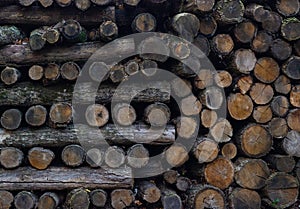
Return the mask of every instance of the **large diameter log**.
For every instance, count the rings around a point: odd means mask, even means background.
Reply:
[[[6,147],[1,149],[0,158],[0,163],[4,168],[11,169],[19,167],[22,163],[24,159],[24,155],[22,151],[20,149],[13,147]]]
[[[273,39],[271,35],[264,31],[259,31],[251,43],[251,49],[256,52],[259,53],[263,53],[268,51],[272,43]]]
[[[261,198],[259,194],[255,191],[241,188],[236,188],[230,193],[229,197],[230,207],[233,209],[246,209],[244,208],[250,209],[254,209],[261,208]]]
[[[80,188],[72,190],[69,194],[68,192],[68,194],[65,201],[64,205],[66,208],[79,209],[88,209],[90,204],[90,201],[89,196],[86,190],[82,189],[83,188]]]
[[[271,58],[265,57],[258,59],[254,69],[254,74],[257,79],[264,83],[271,83],[275,81],[279,75],[280,74],[280,70],[279,66],[275,60]]]
[[[112,170],[106,169],[97,169],[97,170],[85,167],[74,169],[65,168],[59,167],[50,167],[45,170],[38,170],[28,167],[24,167],[12,170],[7,170],[1,169],[0,180],[0,188],[8,190],[59,190],[72,189],[76,188],[81,187],[92,189],[97,188],[107,189],[122,188],[131,188],[133,185],[133,180],[131,174],[131,170],[128,168],[116,169]]]
[[[250,93],[249,91],[250,96],[255,103],[260,105],[264,105],[270,102],[272,99],[274,95],[274,91],[271,85],[267,85],[262,83],[255,83],[251,88]]]
[[[271,11],[267,11],[266,13],[266,17],[262,19],[262,28],[267,31],[271,33],[277,33],[280,29],[281,24],[282,22],[282,18],[278,13]]]
[[[0,204],[3,209],[7,209],[11,208],[11,206],[14,200],[14,197],[10,192],[3,190],[1,191],[0,192]]]
[[[25,115],[25,119],[28,124],[32,126],[39,126],[43,125],[46,121],[47,116],[47,112],[46,108],[40,105],[36,105],[31,107],[26,111]]]
[[[294,56],[293,56],[283,64],[282,69],[283,73],[287,75],[288,77],[292,79],[299,80],[300,78],[300,74],[298,66],[299,66],[300,61],[300,57]]]
[[[98,145],[102,143],[100,139],[106,139],[108,143],[128,145],[136,142],[145,144],[160,145],[165,145],[175,143],[175,127],[171,125],[167,125],[162,134],[158,134],[156,131],[151,130],[149,126],[140,123],[128,128],[121,128],[117,129],[114,124],[109,124],[100,129],[104,138],[99,138],[98,132],[94,129],[87,126],[81,126],[80,129],[69,126],[65,129],[53,129],[49,128],[31,129],[22,129],[12,132],[5,131],[1,128],[0,135],[0,145],[22,147],[43,146],[47,147],[64,146],[71,144],[76,144],[81,143],[94,145]],[[77,133],[85,137],[79,141]]]
[[[255,107],[255,110],[254,108],[252,116],[254,120],[258,123],[266,123],[270,121],[272,119],[273,115],[272,110],[270,106],[271,105],[266,105],[262,106],[259,106]]]
[[[300,7],[300,2],[297,0],[277,0],[276,3],[276,7],[278,12],[283,15],[287,17],[296,15],[299,11]]]
[[[195,143],[193,149],[193,153],[195,157],[198,161],[200,163],[204,163],[211,162],[217,158],[219,150],[218,144],[213,140],[203,137],[205,138],[199,138]]]

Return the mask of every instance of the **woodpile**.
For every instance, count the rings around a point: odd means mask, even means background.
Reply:
[[[238,209],[299,208],[300,152],[300,0],[180,0],[176,1],[166,0],[1,0],[0,5],[0,209],[91,209],[98,208],[121,209],[129,208],[148,209]],[[149,34],[141,41],[125,37],[131,34]],[[102,54],[98,50],[104,46],[109,46]],[[139,82],[131,83],[132,78],[138,78]],[[169,72],[166,77],[161,68]]]

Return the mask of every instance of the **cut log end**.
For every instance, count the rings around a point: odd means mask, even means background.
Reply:
[[[82,147],[78,145],[69,145],[65,147],[62,152],[61,157],[63,161],[67,166],[76,167],[77,167],[83,164],[85,160],[86,156],[86,154]]]
[[[103,41],[110,41],[118,37],[118,27],[115,22],[110,21],[107,21],[103,22],[100,26],[99,30],[100,32],[100,36]]]
[[[57,208],[60,203],[60,200],[57,194],[51,192],[47,192],[43,194],[40,198],[38,202],[37,207],[39,209],[53,209]]]
[[[86,120],[89,125],[95,127],[101,127],[105,125],[108,122],[109,118],[109,113],[106,107],[102,105],[98,104],[92,104],[94,105],[90,105],[87,109],[85,115]]]
[[[214,141],[210,139],[206,138],[201,138],[199,139],[198,139],[194,146],[193,151],[193,153],[195,157],[198,161],[200,163],[204,163],[211,162],[217,158],[219,152],[219,148],[217,143]]]
[[[72,119],[72,108],[70,104],[66,103],[55,103],[57,104],[53,104],[50,109],[49,116],[51,121],[54,125],[59,127],[61,126],[63,127],[70,123]]]
[[[37,169],[42,170],[47,168],[51,163],[55,157],[54,153],[51,150],[42,148],[40,147],[36,147],[31,149],[30,149],[28,153],[28,159],[30,163],[31,166]]]
[[[65,63],[61,66],[60,71],[62,78],[66,79],[67,80],[73,81],[76,80],[79,75],[80,71],[80,67],[74,62],[67,62]]]
[[[134,199],[135,199],[132,191],[131,190],[121,189],[117,189],[113,191],[112,190],[111,197],[111,206],[115,209],[123,209],[129,206],[133,203]]]
[[[37,202],[37,198],[33,193],[25,191],[21,191],[23,192],[20,192],[16,195],[14,200],[14,204],[16,208],[17,209],[34,209],[36,206]]]
[[[251,114],[253,110],[253,103],[251,99],[248,95],[244,95],[239,93],[235,94],[231,94],[228,98],[227,104],[228,106],[228,110],[231,116],[232,117],[237,120],[243,120],[248,118]]]
[[[4,84],[9,85],[15,84],[20,78],[21,77],[21,73],[15,68],[10,67],[6,67],[1,73],[1,79]]]
[[[32,126],[42,126],[46,121],[47,116],[47,112],[46,108],[40,105],[35,105],[37,106],[33,106],[28,109],[25,114],[25,119],[28,124]]]
[[[30,67],[28,74],[31,79],[35,81],[42,79],[42,78],[44,74],[44,68],[42,66],[36,65],[32,65],[34,66]]]
[[[90,194],[90,199],[92,204],[97,207],[104,207],[107,201],[107,195],[106,191],[105,191],[101,189],[95,189],[97,190],[93,190]]]
[[[7,209],[11,208],[12,204],[14,200],[14,196],[9,192],[4,190],[1,190],[0,193],[0,204],[3,209]]]
[[[123,165],[124,164],[126,159],[124,150],[121,148],[116,146],[112,146],[107,149],[104,155],[104,162],[107,163],[105,164],[111,168],[117,168]]]
[[[145,111],[144,112],[144,121],[152,126],[158,127],[165,126],[168,122],[170,120],[171,114],[169,107],[165,104],[161,103],[155,103],[146,107]]]
[[[141,144],[137,144],[135,145],[134,145],[127,150],[127,161],[128,165],[134,168],[141,168],[147,165],[149,161],[149,156],[150,158],[149,151]]]
[[[138,15],[137,15],[133,21],[131,26],[133,30],[133,31],[140,32],[151,32],[155,31],[156,27],[156,19],[152,14],[148,13],[142,13]]]
[[[129,104],[125,103],[119,103],[115,105],[112,110],[112,115],[114,122],[122,126],[128,126],[132,125],[135,121],[137,117],[135,109]]]
[[[4,168],[11,169],[19,167],[23,162],[24,158],[24,155],[22,151],[17,148],[11,147],[6,147],[1,149],[0,158],[0,163]]]
[[[68,193],[68,194],[65,201],[64,205],[68,208],[77,209],[88,209],[90,204],[89,196],[86,190],[82,189],[75,189]]]
[[[2,127],[8,130],[13,130],[17,129],[20,125],[22,120],[22,112],[20,110],[16,109],[9,109],[4,112],[1,117],[1,123]]]

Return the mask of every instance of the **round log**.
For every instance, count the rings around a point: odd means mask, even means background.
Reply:
[[[284,20],[281,26],[281,34],[286,40],[290,41],[294,41],[300,38],[300,20],[296,18],[288,18]]]
[[[106,21],[101,24],[99,29],[100,33],[100,37],[103,41],[107,41],[107,42],[112,40],[118,37],[118,28],[117,24],[111,21]]]
[[[26,191],[21,191],[15,196],[14,200],[14,204],[16,208],[17,209],[32,209],[36,208],[37,202],[37,197],[33,193]]]
[[[125,70],[123,65],[116,65],[112,67],[110,71],[110,75],[109,76],[112,82],[115,83],[119,83],[125,80],[126,79],[126,75]]]
[[[66,208],[79,209],[88,209],[90,204],[89,196],[86,190],[79,188],[73,190],[67,194],[66,199],[64,204]]]
[[[217,23],[215,19],[213,18],[215,17],[210,16],[206,16],[204,17],[203,17],[199,19],[200,23],[200,25],[199,32],[205,36],[213,36],[215,33],[217,29]]]
[[[63,161],[65,165],[72,167],[77,167],[83,164],[85,160],[86,156],[86,154],[84,150],[81,146],[77,145],[67,145],[63,150],[61,155],[62,161]]]
[[[290,93],[290,97],[289,100],[291,104],[295,107],[298,107],[299,109],[300,105],[300,85],[297,85],[293,86],[293,87]]]
[[[218,86],[222,88],[224,88],[229,87],[232,83],[232,77],[230,73],[228,71],[222,70],[223,71],[218,71],[214,76],[214,80],[217,85]]]
[[[85,116],[87,123],[91,126],[97,127],[101,127],[108,123],[109,117],[109,113],[106,107],[100,104],[94,104],[89,106],[88,107],[86,110]]]
[[[183,10],[185,11],[196,12],[205,13],[210,12],[213,8],[215,4],[215,0],[208,0],[210,1],[204,0],[189,0],[185,2],[185,5],[183,5]]]
[[[43,147],[37,147],[30,149],[28,152],[28,159],[31,166],[37,169],[42,170],[46,169],[51,163],[54,160],[55,156],[55,155],[51,150],[42,148]]]
[[[67,62],[65,63],[61,66],[60,71],[62,78],[67,80],[72,81],[76,80],[79,75],[80,71],[80,67],[74,62]]]
[[[81,27],[80,23],[75,20],[69,19],[70,20],[63,21],[63,24],[61,30],[63,36],[67,41],[72,42],[82,42],[86,41],[87,37],[86,30]]]
[[[132,146],[127,150],[127,157],[126,155],[127,164],[132,167],[135,168],[141,168],[147,165],[149,161],[150,155],[148,150],[141,144],[137,144]]]
[[[186,177],[181,176],[177,178],[176,187],[179,191],[184,192],[185,192],[191,187],[192,183],[190,179]]]
[[[30,34],[29,43],[31,50],[35,51],[40,50],[46,45],[46,39],[44,38],[45,30],[40,28],[41,29],[36,29],[31,32]]]
[[[268,51],[272,44],[273,40],[272,36],[265,31],[259,31],[251,43],[251,49],[255,52],[260,53],[264,53]]]
[[[43,7],[45,8],[49,7],[53,4],[54,0],[38,0]]]
[[[206,163],[211,162],[217,158],[218,157],[219,149],[218,145],[215,141],[205,137],[197,139],[197,140],[194,145],[193,150],[192,149],[193,154],[200,164],[201,163]]]
[[[66,103],[56,103],[51,106],[49,114],[50,121],[54,124],[54,126],[60,127],[64,127],[69,123],[71,122],[72,118],[72,108],[70,104]]]
[[[147,77],[155,76],[155,74],[156,74],[158,70],[158,66],[156,62],[156,61],[151,60],[147,59],[145,60],[143,60],[139,65],[140,68],[143,75],[145,75]],[[153,59],[157,59],[155,58],[153,57]],[[145,57],[144,54],[143,57]],[[159,59],[158,56],[157,58]],[[162,59],[164,59],[163,57]],[[148,55],[147,56],[148,58]]]
[[[277,33],[280,29],[282,21],[282,20],[281,16],[277,13],[272,11],[268,11],[266,12],[266,16],[262,21],[262,28],[268,32],[273,33]]]
[[[194,80],[194,86],[198,89],[204,89],[208,87],[213,85],[213,72],[211,70],[207,69],[202,69],[204,70],[200,70],[200,71],[197,75]]]
[[[60,76],[60,66],[58,64],[54,63],[50,63],[45,67],[44,72],[44,76],[46,80],[53,81],[58,80],[58,79]]]
[[[19,167],[22,163],[24,159],[24,155],[22,151],[20,149],[12,147],[4,147],[6,148],[1,148],[0,158],[0,162],[3,167],[7,169],[11,169]]]
[[[164,154],[165,154],[165,158],[168,163],[169,164],[173,167],[178,167],[184,164],[189,158],[188,151],[185,146],[181,145],[182,144],[177,144],[175,143],[166,150]]]
[[[182,98],[187,96],[191,94],[192,92],[192,86],[190,81],[183,79],[179,78],[175,78],[175,79],[171,81],[172,95],[174,94],[177,97]]]
[[[207,37],[203,36],[204,35],[199,34],[194,40],[192,43],[199,49],[202,51],[205,56],[208,56],[210,54],[211,50],[210,43]]]
[[[216,142],[221,143],[227,142],[231,140],[231,138],[233,135],[233,129],[230,123],[227,119],[221,118],[220,118],[210,130],[210,134]]]
[[[188,116],[199,115],[200,112],[202,108],[202,104],[201,103],[194,95],[191,95],[187,97],[182,99],[180,105],[180,109],[184,115]]]
[[[279,66],[275,60],[271,58],[267,57],[263,57],[263,58],[258,59],[254,69],[254,74],[257,79],[264,83],[271,83],[275,81],[279,75],[280,74],[280,70]]]
[[[244,11],[245,9],[242,1],[238,0],[222,0],[217,2],[215,7],[216,9],[215,15],[218,22],[219,22],[222,24],[233,24],[237,23],[242,22],[244,14]],[[231,9],[234,8],[236,9]]]
[[[131,26],[133,31],[138,32],[152,32],[156,30],[156,19],[152,14],[148,13],[140,13],[142,14],[138,14],[134,19]]]
[[[281,172],[285,172],[287,173],[292,172],[295,167],[296,163],[296,162],[292,156],[284,155],[272,154],[267,157],[267,160],[273,169],[275,169]]]
[[[269,123],[269,130],[272,137],[277,138],[282,138],[286,136],[288,132],[288,128],[287,121],[283,118],[273,118]]]
[[[216,110],[221,108],[223,104],[224,100],[224,95],[221,89],[215,86],[213,86],[206,88],[204,91],[200,92],[199,96],[198,97],[202,104],[206,106],[208,108],[212,110]]]
[[[203,109],[201,113],[201,124],[206,128],[211,128],[216,122],[218,117],[216,111],[207,109]]]
[[[282,70],[289,78],[297,80],[300,80],[300,72],[298,67],[300,64],[300,57],[294,56],[292,56],[289,60],[284,63],[282,67]]]
[[[14,196],[8,191],[0,190],[0,204],[2,209],[7,209],[11,208],[11,206],[14,200]]]
[[[300,133],[296,131],[292,130],[291,130],[284,139],[282,143],[282,147],[285,152],[286,153],[290,156],[300,157]]]
[[[284,94],[288,94],[291,90],[291,82],[289,78],[284,75],[280,75],[276,80],[274,83],[275,90],[279,93]]]
[[[146,107],[144,111],[144,121],[152,126],[158,127],[165,126],[169,121],[171,116],[171,112],[169,108],[166,104],[160,103],[155,103]]]
[[[230,194],[229,196],[230,206],[233,209],[246,209],[244,208],[250,209],[254,209],[261,208],[261,198],[259,194],[255,191],[241,188],[235,188]]]
[[[214,52],[218,55],[220,55],[224,56],[229,55],[232,51],[234,47],[234,43],[230,35],[228,34],[217,34],[212,40],[212,48]]]
[[[258,123],[265,123],[269,122],[272,118],[273,114],[272,116],[272,110],[270,106],[269,105],[266,105],[262,106],[258,106],[254,108],[252,116],[254,120]]]
[[[144,200],[149,203],[154,203],[158,201],[159,200],[161,196],[161,192],[159,188],[153,183],[149,181],[142,181],[138,183],[138,195]]]
[[[8,130],[13,130],[17,129],[20,125],[22,120],[22,112],[20,110],[16,109],[7,109],[2,115],[0,120],[2,127]]]
[[[287,122],[289,127],[293,130],[300,132],[300,109],[292,109],[294,110],[290,110],[289,114],[287,116]]]
[[[139,60],[135,59],[128,61],[125,65],[125,71],[130,77],[130,75],[134,75],[138,73],[140,69],[139,64]]]
[[[264,105],[270,102],[272,99],[274,95],[274,93],[273,89],[271,85],[267,85],[262,83],[255,83],[251,88],[250,92],[250,96],[255,103],[259,105]]]
[[[60,33],[58,29],[54,28],[50,28],[52,27],[49,28],[48,27],[43,35],[43,38],[46,39],[47,42],[51,44],[54,44],[58,42],[60,38]]]
[[[230,160],[236,157],[237,153],[237,148],[235,144],[233,143],[228,143],[224,144],[224,145],[221,150],[222,156]]]
[[[93,190],[90,194],[90,200],[92,204],[93,205],[97,207],[104,207],[107,201],[107,194],[104,190],[100,189],[95,189],[97,190]]]
[[[165,171],[163,174],[163,177],[164,181],[168,183],[169,184],[175,184],[178,178],[179,174],[176,170],[167,170],[169,171]]]
[[[1,80],[4,84],[9,85],[15,84],[20,78],[21,77],[21,73],[15,68],[10,67],[6,67],[2,72],[1,70]]]
[[[111,206],[115,209],[123,209],[129,206],[133,203],[134,199],[135,199],[132,191],[131,190],[123,189],[117,189],[113,191],[112,190],[111,197]]]
[[[129,104],[125,103],[117,103],[112,109],[112,116],[114,123],[116,123],[122,126],[128,126],[132,125],[135,121],[137,117],[135,109]]]
[[[254,3],[250,3],[252,4],[247,4],[245,10],[245,16],[254,20],[260,23],[264,21],[264,19],[268,17],[269,11],[265,9],[262,5]]]
[[[113,147],[109,147],[105,152],[104,157],[104,161],[108,167],[109,166],[111,168],[117,168],[124,164],[126,159],[124,150],[122,148],[115,146],[111,146]]]
[[[46,108],[40,105],[36,105],[31,107],[26,111],[25,115],[25,119],[28,124],[32,126],[42,126],[46,121],[47,116],[47,112]]]
[[[104,6],[109,4],[113,1],[111,0],[91,0],[91,2],[99,6]]]
[[[250,21],[245,21],[238,24],[237,24],[234,30],[234,34],[237,40],[238,41],[242,43],[250,43],[256,34],[257,30],[257,27]]]
[[[182,201],[179,195],[174,191],[170,189],[163,189],[161,193],[161,199],[162,205],[164,209],[175,209],[182,208]]]
[[[276,59],[280,61],[288,59],[291,56],[292,52],[292,46],[287,42],[281,39],[275,39],[272,44],[270,49],[271,51],[272,56]]]
[[[251,99],[248,95],[244,95],[242,94],[239,93],[235,94],[230,94],[230,95],[227,100],[227,106],[229,113],[231,116],[233,118],[237,120],[244,120],[248,118],[251,114],[253,110],[253,103]]]
[[[136,6],[140,3],[141,0],[124,0],[124,4],[128,5],[129,6],[135,7]]]
[[[100,150],[96,148],[92,148],[88,150],[86,154],[86,162],[92,167],[100,167],[104,160],[104,152],[103,152]]]
[[[53,209],[57,208],[60,203],[60,199],[59,199],[58,195],[52,192],[47,192],[43,194],[39,199],[37,207],[39,209]]]
[[[82,11],[85,11],[91,7],[91,1],[89,0],[74,0],[74,3],[76,7],[77,8]]]
[[[27,7],[31,5],[38,0],[18,0],[19,4],[23,6],[26,6]]]
[[[34,66],[31,66],[28,72],[28,74],[30,78],[31,79],[35,81],[42,79],[42,78],[44,74],[44,68],[42,66],[36,65],[32,65]]]
[[[278,96],[274,97],[271,103],[271,108],[274,114],[280,117],[282,117],[286,115],[289,110],[289,103],[288,99],[284,96]]]
[[[108,79],[110,75],[110,68],[103,62],[94,62],[90,65],[89,70],[89,75],[92,80],[98,83],[102,82]]]
[[[300,7],[300,2],[297,0],[277,0],[276,3],[276,7],[278,12],[284,16],[286,16],[287,17],[296,15],[299,11]]]
[[[199,125],[195,119],[190,117],[180,117],[176,122],[176,128],[177,134],[181,137],[185,139],[189,139],[193,137],[198,133],[198,129]]]
[[[233,61],[232,64],[234,69],[241,73],[248,74],[253,70],[257,61],[255,54],[249,49],[239,49],[234,53],[233,57]]]

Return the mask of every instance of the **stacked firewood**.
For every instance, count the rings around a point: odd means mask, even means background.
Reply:
[[[53,209],[57,208],[74,209],[104,208],[121,209],[125,208],[158,209],[205,208],[218,209],[299,208],[300,148],[300,0],[66,0],[1,0],[0,8],[0,208],[33,209]],[[162,40],[158,46],[161,50],[174,56],[177,60],[161,55],[142,52],[158,40],[149,37],[137,46],[128,39],[116,39],[130,34],[142,32],[159,32],[179,36],[187,41]],[[85,63],[99,48],[115,40],[116,44],[102,56],[108,60],[120,53],[125,56],[139,49],[139,54],[117,63],[95,62],[86,68]],[[73,98],[83,106],[84,124],[79,127],[73,122],[75,115]],[[91,91],[91,81],[75,83],[85,69],[93,82],[102,82],[96,93]],[[126,84],[119,88],[119,84],[138,73],[145,82],[140,85]],[[158,67],[179,76],[171,81],[161,80]],[[206,56],[211,60],[216,72],[193,58]],[[177,137],[187,141],[195,136],[195,141],[190,149],[177,141]],[[99,129],[107,144],[95,140],[95,128]],[[153,140],[153,127],[160,129],[160,136]],[[189,44],[193,43],[203,54],[195,54]],[[135,178],[137,173],[142,169],[145,178]],[[159,153],[163,153],[160,161],[152,159]],[[127,95],[135,95],[129,105]],[[193,69],[186,65],[188,61],[192,62]],[[74,93],[75,84],[81,93]],[[85,137],[79,140],[78,131]]]

